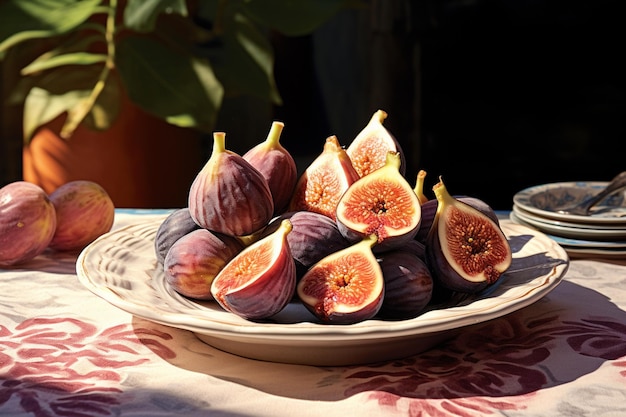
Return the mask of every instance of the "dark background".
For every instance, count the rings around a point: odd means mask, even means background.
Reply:
[[[549,182],[580,180],[607,181],[626,168],[625,106],[624,19],[622,1],[522,1],[506,0],[442,1],[370,1],[371,9],[343,12],[311,36],[299,38],[276,38],[278,84],[286,104],[276,110],[276,117],[285,121],[282,143],[299,157],[319,153],[325,137],[334,133],[346,147],[379,107],[390,114],[385,124],[401,143],[408,159],[407,178],[413,182],[418,169],[426,169],[428,191],[441,174],[451,193],[480,197],[497,209],[511,209],[513,195],[523,188]]]
[[[398,138],[407,158],[407,179],[413,183],[419,169],[427,170],[426,187],[428,191],[441,175],[451,193],[478,196],[497,209],[510,210],[514,193],[529,186],[553,182],[578,180],[607,181],[626,168],[626,137],[624,123],[626,117],[623,0],[368,0],[366,8],[343,11],[309,36],[295,37],[271,34],[276,56],[276,82],[285,103],[270,110],[271,117],[286,122],[280,142],[296,157],[301,172],[321,151],[326,137],[335,134],[346,147],[379,108],[389,113],[384,125]],[[266,135],[270,122],[256,101],[234,100],[225,104],[216,129],[231,132],[230,149],[242,153]],[[2,137],[0,143],[0,178],[3,184],[16,179],[20,172],[21,139]],[[207,159],[212,141],[207,139]],[[4,120],[14,117],[5,111]]]

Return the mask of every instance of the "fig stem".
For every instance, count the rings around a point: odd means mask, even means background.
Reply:
[[[226,150],[225,143],[225,136],[226,136],[225,132],[214,132],[213,136],[214,140],[213,145],[213,154],[221,153],[225,151]]]
[[[284,126],[284,122],[274,121],[271,126],[270,130],[265,141],[268,148],[273,149],[279,149],[283,147],[280,143],[280,139]]]
[[[417,175],[416,182],[416,184],[414,188],[414,191],[421,205],[428,201],[428,197],[424,194],[424,186],[425,178],[427,174],[425,170],[420,170]]]

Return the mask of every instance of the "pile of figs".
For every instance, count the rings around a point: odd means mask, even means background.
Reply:
[[[189,188],[188,207],[177,209],[165,218],[156,231],[155,252],[167,284],[178,293],[191,299],[215,301],[225,310],[249,320],[268,320],[292,302],[301,302],[318,322],[326,324],[351,324],[373,318],[400,320],[413,318],[460,294],[474,294],[495,283],[511,264],[512,252],[492,207],[477,198],[450,195],[441,177],[433,189],[436,199],[428,199],[424,193],[424,170],[412,184],[405,177],[405,157],[399,143],[383,124],[387,113],[379,109],[347,147],[342,146],[336,136],[328,136],[321,152],[299,176],[293,157],[279,142],[284,123],[274,121],[266,139],[241,156],[227,149],[225,132],[214,132],[212,154]]]
[[[22,264],[36,257],[48,249],[65,252],[76,252],[81,250],[98,237],[110,230],[113,224],[115,208],[112,200],[103,187],[93,181],[83,180],[73,180],[62,185],[49,194],[36,184],[25,181],[15,181],[0,188],[0,267]]]

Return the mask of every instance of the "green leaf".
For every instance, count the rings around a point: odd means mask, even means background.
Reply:
[[[166,120],[170,123],[180,126],[197,128],[208,132],[212,132],[223,97],[223,87],[215,76],[208,62],[194,57],[180,54],[153,39],[129,36],[120,41],[116,58],[116,64],[126,89],[132,101],[147,111]]]
[[[97,63],[106,62],[107,56],[103,54],[99,54],[83,52],[77,52],[75,53],[71,53],[53,56],[49,58],[41,57],[26,67],[22,69],[21,74],[24,75],[29,75],[44,70],[66,65],[89,65]]]
[[[101,73],[101,67],[97,66],[90,67],[60,67],[47,72],[38,77],[30,77],[27,85],[31,87],[24,101],[24,114],[23,121],[24,139],[27,144],[36,129],[63,113],[72,112],[90,95]],[[85,121],[90,127],[100,130],[105,130],[111,125],[117,116],[119,108],[119,85],[114,78],[109,78]]]
[[[184,16],[188,15],[185,0],[128,0],[127,5],[124,11],[124,23],[128,28],[138,32],[146,33],[154,30],[158,16],[162,13],[176,13]]]
[[[223,48],[213,51],[212,61],[214,69],[219,79],[223,83],[226,92],[229,96],[244,94],[249,94],[280,105],[282,100],[276,86],[273,70],[274,60],[273,49],[266,34],[262,33],[251,21],[241,14],[235,14],[231,23],[225,26],[225,32],[223,38]]]
[[[23,41],[30,39],[50,37],[69,32],[87,20],[91,15],[100,10],[101,0],[31,0],[27,1],[13,0],[5,0],[0,3],[0,53],[13,46]]]
[[[342,9],[364,4],[353,0],[244,0],[241,4],[242,9],[245,14],[266,27],[274,29],[288,36],[301,36],[312,32]]]

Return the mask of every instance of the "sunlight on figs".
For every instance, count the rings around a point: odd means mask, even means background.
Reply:
[[[401,174],[405,175],[405,157],[402,149],[396,139],[383,124],[388,115],[384,110],[377,110],[371,117],[368,123],[351,142],[346,151],[351,160],[354,167],[360,177],[362,177],[385,165],[387,153],[391,151],[399,153],[401,161],[399,169]]]
[[[271,234],[253,243],[238,254],[227,264],[223,268],[214,279],[211,286],[211,292],[214,298],[224,309],[249,320],[258,320],[268,318],[281,311],[289,302],[295,294],[296,278],[296,270],[295,263],[290,251],[287,236],[292,230],[292,225],[289,220],[285,218],[277,230]]]
[[[388,152],[386,164],[382,167],[366,176],[362,177],[348,188],[338,203],[336,216],[339,229],[349,240],[354,240],[356,235],[362,238],[374,233],[378,238],[378,245],[375,250],[380,251],[399,246],[414,238],[419,226],[421,218],[421,209],[419,201],[412,187],[399,172],[400,156],[397,152]]]
[[[376,244],[377,238],[374,234],[359,242],[325,257],[310,268],[308,272],[302,277],[297,286],[297,295],[308,310],[323,323],[338,324],[351,324],[372,318],[378,313],[383,302],[384,290],[384,280],[381,268],[371,249]]]
[[[298,211],[303,210],[315,212],[325,215],[335,220],[337,203],[343,194],[359,177],[346,153],[345,149],[341,147],[337,137],[333,135],[327,138],[322,152],[305,170],[298,180],[288,211]]]

